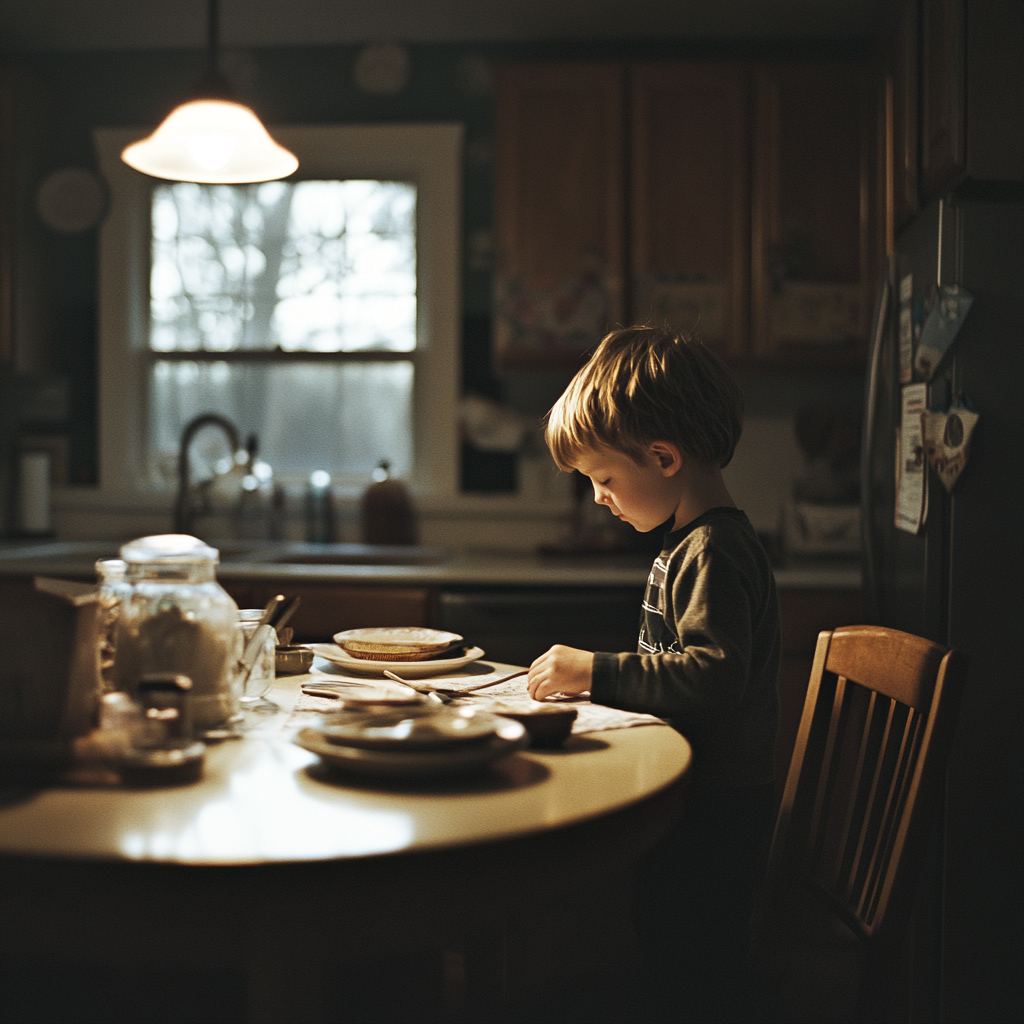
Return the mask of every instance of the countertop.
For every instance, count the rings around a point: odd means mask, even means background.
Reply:
[[[273,580],[302,584],[447,587],[639,587],[645,584],[652,562],[648,555],[598,553],[594,554],[544,555],[523,552],[457,551],[424,547],[393,548],[346,544],[328,545],[234,541],[212,542],[222,552],[217,578],[226,582]],[[94,561],[118,556],[118,541],[49,541],[30,543],[7,543],[0,547],[0,576],[46,575],[94,580]],[[774,569],[779,589],[814,589],[859,590],[862,575],[857,561],[802,560]]]

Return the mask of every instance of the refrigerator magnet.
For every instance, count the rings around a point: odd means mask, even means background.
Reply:
[[[931,378],[956,336],[973,302],[973,295],[956,285],[943,285],[937,300],[929,312],[923,327],[914,363],[915,369],[927,379]]]
[[[921,417],[921,428],[925,452],[929,462],[935,469],[947,491],[952,491],[969,458],[971,436],[980,416],[961,402],[957,402],[946,412],[922,412]]]

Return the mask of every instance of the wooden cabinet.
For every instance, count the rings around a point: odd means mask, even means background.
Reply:
[[[663,323],[698,335],[725,356],[740,359],[746,355],[750,247],[749,176],[749,69],[738,64],[640,64],[631,72],[631,250],[632,318],[637,321]]]
[[[889,208],[885,227],[886,251],[890,251],[894,244],[894,234],[909,222],[919,211],[918,108],[918,48],[919,6],[916,0],[903,0],[890,8],[890,21],[883,52],[882,111],[881,121],[885,132],[881,147],[884,160],[882,168]]]
[[[16,155],[18,151],[16,125],[16,95],[17,77],[15,72],[5,67],[0,67],[0,372],[12,370],[14,365],[13,320],[13,267],[15,236],[15,216],[17,181]]]
[[[889,37],[882,49],[885,75],[884,88],[892,95],[887,135],[891,161],[888,196],[896,231],[918,208],[966,182],[1004,185],[1024,181],[1024,4],[1014,0],[901,0],[887,29]],[[991,187],[979,193],[999,197],[1005,193]]]
[[[921,46],[921,178],[925,193],[930,197],[940,193],[957,182],[966,171],[963,98],[964,86],[964,0],[926,0],[922,5]]]
[[[684,63],[509,65],[499,71],[496,104],[497,272],[494,347],[502,368],[575,368],[609,325],[652,321],[695,333],[737,364],[843,366],[863,358],[873,281],[869,184],[870,152],[875,140],[868,69],[864,64],[696,62]]]
[[[496,205],[497,269],[494,350],[505,368],[576,369],[582,352],[623,316],[624,227],[623,70],[619,64],[510,64],[499,68],[496,95]]]
[[[753,297],[752,354],[755,360],[808,365],[858,363],[864,356],[874,281],[869,180],[874,133],[871,80],[861,63],[800,63],[758,66],[755,73],[752,270]]]
[[[263,608],[275,594],[299,595],[301,603],[289,624],[295,629],[295,642],[330,641],[335,633],[346,629],[375,626],[432,626],[434,595],[429,588],[366,587],[304,584],[296,585],[291,583],[271,580],[251,583],[221,582],[240,608]]]

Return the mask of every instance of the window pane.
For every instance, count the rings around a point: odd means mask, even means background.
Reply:
[[[334,474],[356,474],[364,477],[383,459],[389,459],[396,474],[408,477],[412,468],[412,363],[288,364],[158,361],[152,366],[149,395],[150,450],[153,464],[165,464],[178,447],[182,429],[192,418],[206,412],[218,412],[236,424],[243,439],[250,433],[258,435],[260,455],[279,473],[306,473],[319,468]]]
[[[416,345],[416,186],[405,182],[350,180],[227,186],[182,183],[158,185],[153,191],[150,347],[157,351],[224,351],[281,348],[288,351],[412,351]]]

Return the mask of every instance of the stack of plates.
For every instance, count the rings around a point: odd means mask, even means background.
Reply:
[[[379,674],[389,669],[409,678],[421,678],[453,671],[483,656],[482,648],[466,645],[463,637],[453,633],[419,627],[354,628],[334,635],[335,644],[313,644],[309,646],[315,654],[350,671]]]
[[[525,728],[518,722],[491,714],[474,707],[421,707],[417,706],[335,716],[336,723],[302,730],[295,741],[333,767],[365,775],[412,778],[434,778],[461,774],[477,770],[526,746],[528,741]]]

